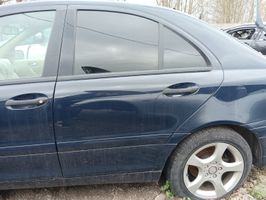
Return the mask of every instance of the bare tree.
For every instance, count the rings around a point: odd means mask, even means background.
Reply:
[[[217,22],[220,23],[239,23],[242,19],[244,8],[244,0],[233,0],[235,1],[229,0],[217,0],[216,3],[216,9],[215,11],[216,15],[215,17]]]
[[[255,0],[211,0],[213,1],[207,0],[156,0],[158,5],[164,6],[178,10],[182,11],[195,16],[206,21],[216,23],[237,23],[250,22],[254,21],[255,9]],[[261,6],[262,12],[265,16],[261,16],[266,19],[266,2],[265,0],[261,0]]]
[[[158,5],[167,7],[171,8],[187,13],[203,19],[204,17],[208,15],[204,12],[208,12],[207,11],[206,5],[211,3],[207,0],[156,0]]]
[[[0,5],[2,5],[12,0],[0,0]],[[17,3],[24,1],[22,0],[16,0]]]
[[[248,8],[246,8],[246,10],[248,13],[248,17],[247,21],[249,22],[254,21],[254,17],[255,11],[254,13],[255,9],[255,1],[250,1],[248,4]]]
[[[2,4],[7,2],[7,0],[0,0],[0,5],[2,5]]]

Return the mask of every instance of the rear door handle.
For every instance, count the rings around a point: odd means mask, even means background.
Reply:
[[[7,101],[6,102],[5,104],[7,108],[18,108],[16,109],[23,108],[31,108],[41,106],[47,103],[49,99],[47,98],[49,97],[40,97],[33,99],[17,100],[11,99]]]
[[[197,92],[198,92],[199,88],[197,85],[192,85],[194,86],[191,86],[183,88],[184,87],[180,88],[173,88],[169,87],[164,90],[163,93],[164,95],[169,96],[181,96],[193,94]]]

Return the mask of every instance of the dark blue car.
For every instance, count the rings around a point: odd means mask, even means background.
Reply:
[[[155,182],[164,177],[170,181],[174,193],[179,196],[194,199],[218,199],[228,195],[243,183],[250,171],[252,164],[261,167],[266,164],[266,58],[223,33],[192,17],[164,8],[125,4],[67,1],[27,3],[11,6],[1,6],[0,12],[0,189],[6,189],[110,183]]]

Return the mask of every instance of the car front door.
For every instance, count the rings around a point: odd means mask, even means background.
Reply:
[[[165,27],[157,21],[144,16],[138,16],[134,12],[126,14],[120,10],[108,10],[90,7],[86,11],[86,7],[79,8],[72,6],[68,13],[60,67],[60,75],[56,86],[55,99],[55,130],[59,155],[64,177],[112,174],[152,172],[159,176],[168,154],[175,146],[168,144],[168,139],[186,119],[190,117],[218,88],[222,80],[222,72],[217,61],[210,62],[204,52],[200,50],[174,31]],[[211,54],[206,55],[215,60]]]
[[[60,42],[62,38],[65,8],[64,6],[54,7],[55,6],[45,7],[40,10],[32,8],[24,8],[23,6],[17,10],[18,14],[5,11],[1,11],[0,24],[0,139],[0,182],[13,181],[24,181],[46,179],[62,176],[57,154],[53,126],[53,96],[60,52]],[[36,44],[38,49],[33,50],[32,41]],[[47,35],[40,38],[40,36],[45,30]],[[39,35],[39,40],[35,40]]]

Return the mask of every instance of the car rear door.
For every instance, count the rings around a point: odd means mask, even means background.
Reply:
[[[14,13],[14,9],[8,9],[0,12],[0,26],[0,96],[0,182],[13,181],[24,181],[45,179],[49,179],[62,176],[57,154],[53,126],[53,97],[58,65],[60,50],[60,43],[62,39],[64,18],[66,6],[43,6],[40,8],[36,6],[29,7],[25,6],[20,6]]]
[[[111,174],[153,172],[159,176],[167,157],[175,145],[168,145],[168,139],[186,119],[190,117],[218,88],[222,81],[223,75],[218,62],[201,44],[180,30],[187,38],[182,37],[172,29],[171,25],[165,26],[161,24],[159,19],[153,18],[149,15],[128,10],[126,14],[120,7],[84,6],[70,6],[67,18],[58,80],[55,93],[55,130],[58,149],[64,177]]]

